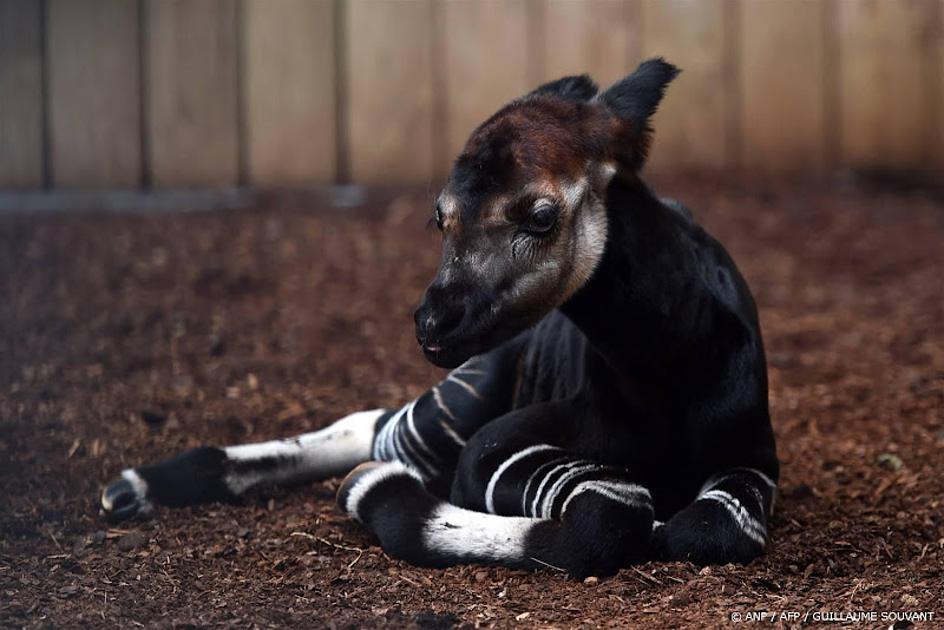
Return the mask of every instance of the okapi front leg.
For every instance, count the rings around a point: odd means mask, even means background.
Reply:
[[[110,520],[118,521],[149,513],[155,504],[176,507],[216,501],[232,500],[258,483],[281,483],[326,478],[343,474],[358,464],[370,459],[378,421],[391,413],[380,409],[351,414],[320,430],[291,438],[229,447],[198,447],[162,462],[123,470],[119,479],[109,484],[101,494],[101,506]]]
[[[699,564],[722,564],[732,562],[746,563],[761,555],[767,542],[767,519],[772,511],[775,498],[776,481],[762,471],[752,468],[732,468],[709,479],[703,486],[694,502],[674,515],[664,524],[658,525],[655,532],[651,555],[652,559],[689,561]]]

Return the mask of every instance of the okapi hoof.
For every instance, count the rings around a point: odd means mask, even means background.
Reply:
[[[100,497],[101,508],[107,520],[113,523],[123,521],[138,516],[146,516],[152,511],[152,504],[145,498],[146,486],[137,474],[130,470],[123,472],[122,477],[107,485],[103,490]]]
[[[340,510],[347,513],[350,511],[348,500],[353,490],[359,481],[365,480],[365,477],[372,471],[387,465],[383,462],[375,461],[367,461],[358,465],[347,474],[342,481],[338,489],[336,497],[336,502]]]

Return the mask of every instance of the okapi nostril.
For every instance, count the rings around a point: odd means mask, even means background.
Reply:
[[[451,332],[461,323],[465,315],[464,309],[459,309],[446,312],[444,316],[437,320],[431,320],[434,322],[429,329],[436,337],[442,337]]]

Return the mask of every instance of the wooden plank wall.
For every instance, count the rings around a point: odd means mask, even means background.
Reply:
[[[52,0],[48,3],[47,28],[47,57],[49,61],[48,98],[51,155],[50,160],[52,185],[61,188],[135,188],[141,183],[139,17],[137,4],[123,0],[91,0],[84,2],[69,0]]]
[[[940,3],[936,0],[904,0],[899,2],[840,2],[838,8],[839,59],[842,66],[839,87],[841,119],[841,154],[844,163],[854,166],[875,167],[920,167],[933,158],[937,148],[934,131],[941,117],[940,103],[934,103],[931,91],[940,89],[942,71],[937,47],[940,41]]]
[[[655,118],[656,134],[649,171],[742,169],[746,172],[820,174],[841,168],[944,168],[944,0],[451,0],[0,0],[0,190],[258,185],[294,186],[333,182],[430,184],[443,176],[473,127],[503,104],[545,80],[588,71],[603,85],[611,84],[648,56],[661,55],[684,68]]]
[[[41,6],[33,0],[0,0],[0,190],[28,190],[42,187],[44,183],[43,147],[42,40]]]
[[[245,0],[243,59],[244,63],[245,147],[249,182],[270,185],[296,185],[314,181],[331,181],[336,175],[336,101],[334,53],[335,6],[331,0]]]
[[[238,184],[240,178],[239,127],[239,92],[237,80],[237,0],[148,0],[146,17],[147,129],[151,183],[158,188]]]
[[[724,84],[724,51],[725,39],[724,0],[665,0],[643,5],[641,24],[644,58],[662,56],[679,66],[683,72],[669,90],[653,121],[656,135],[649,163],[654,170],[720,169],[729,163],[732,157],[727,138],[726,118],[728,109],[734,106],[735,91]]]
[[[433,171],[433,143],[432,0],[355,0],[344,5],[345,50],[348,106],[346,137],[349,143],[350,163],[349,168],[353,181],[373,183],[429,182]]]
[[[743,6],[741,40],[742,78],[739,95],[744,113],[741,131],[743,138],[743,163],[765,171],[820,172],[824,170],[830,151],[827,145],[831,134],[827,131],[827,51],[824,38],[809,35],[825,33],[829,6],[817,0],[799,0],[794,2],[745,2]]]

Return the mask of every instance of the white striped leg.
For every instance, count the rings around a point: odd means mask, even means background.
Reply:
[[[336,421],[324,429],[290,438],[224,448],[229,469],[225,477],[226,486],[237,495],[260,483],[287,483],[332,477],[347,473],[355,466],[371,458],[371,447],[379,420],[386,412],[380,409],[351,414]]]
[[[372,447],[372,458],[379,461],[399,461],[412,469],[426,480],[436,477],[446,469],[450,469],[465,441],[435,410],[432,394],[428,393],[381,419],[380,426]]]
[[[495,383],[495,374],[477,366],[485,359],[474,358],[452,372],[441,382],[418,398],[398,410],[385,414],[378,422],[378,432],[372,448],[373,459],[380,461],[399,461],[414,470],[426,481],[441,477],[451,478],[457,459],[468,438],[483,424],[505,411],[507,392],[499,391],[508,389],[508,383]]]
[[[570,455],[564,449],[548,444],[536,444],[514,452],[499,463],[489,477],[484,492],[484,504],[487,511],[495,514],[528,516],[540,518],[559,518],[565,513],[571,500],[581,493],[592,492],[629,505],[641,505],[651,508],[651,498],[646,488],[629,482],[618,470]]]
[[[643,556],[652,524],[652,508],[647,491],[636,485],[613,479],[586,479],[566,489],[556,510],[561,519],[487,514],[455,506],[437,498],[426,491],[421,477],[416,471],[398,462],[384,464],[372,462],[355,469],[342,484],[338,498],[339,506],[368,527],[377,536],[388,555],[422,566],[446,566],[463,563],[480,563],[522,568],[557,567],[579,577],[592,574],[607,575]]]
[[[761,554],[767,543],[767,517],[772,511],[777,483],[762,471],[751,468],[733,468],[712,477],[704,484],[694,503],[673,516],[658,533],[658,554],[668,559],[690,560],[700,564],[712,564],[732,562],[747,562]]]
[[[232,499],[259,483],[286,483],[325,478],[346,473],[356,465],[369,459],[376,426],[384,411],[379,409],[349,415],[320,430],[291,438],[222,448],[204,447],[193,449],[169,460],[123,471],[121,477],[107,486],[101,494],[101,505],[106,515],[114,521],[149,512],[154,504],[177,506]]]
[[[376,535],[385,551],[393,557],[421,566],[447,566],[459,563],[476,562],[522,566],[527,560],[526,539],[539,520],[526,518],[510,519],[459,508],[431,495],[426,489],[422,477],[413,469],[400,462],[370,462],[355,469],[343,482],[338,492],[338,506],[364,525]]]

